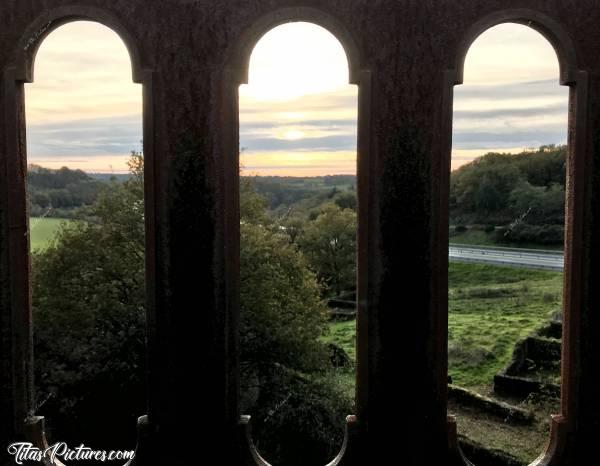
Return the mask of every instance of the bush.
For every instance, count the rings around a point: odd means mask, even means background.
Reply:
[[[484,227],[484,232],[489,234],[495,232],[496,228],[494,225],[488,225]]]
[[[564,227],[559,225],[533,225],[522,223],[509,228],[503,228],[496,230],[495,241],[501,243],[532,244],[551,246],[562,245],[564,241]]]
[[[80,213],[85,216],[63,228],[49,248],[33,256],[33,306],[35,330],[37,414],[46,415],[52,428],[51,439],[77,445],[83,442],[99,449],[128,449],[134,445],[136,418],[145,413],[145,289],[144,256],[143,161],[139,154],[131,159],[132,177],[124,183],[111,183],[91,207]],[[252,413],[259,446],[275,464],[324,464],[340,446],[343,435],[343,419],[351,410],[351,402],[334,377],[327,347],[320,339],[327,327],[327,309],[321,298],[321,289],[303,254],[277,227],[269,224],[264,200],[249,183],[242,182],[240,238],[240,357],[243,413]]]
[[[457,225],[454,227],[454,231],[457,233],[463,233],[467,231],[469,229],[464,225]]]

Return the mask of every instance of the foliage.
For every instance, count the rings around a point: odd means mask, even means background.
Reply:
[[[279,371],[279,366],[306,372],[318,370],[324,367],[326,355],[324,346],[318,340],[326,326],[327,311],[319,296],[320,290],[302,255],[295,246],[290,243],[285,235],[276,233],[261,225],[241,224],[240,268],[241,294],[241,330],[242,346],[241,359],[244,367],[262,377],[273,371]]]
[[[481,223],[499,225],[504,225],[517,221],[538,225],[547,224],[557,225],[564,224],[566,152],[566,146],[542,146],[536,151],[525,151],[519,154],[489,153],[454,171],[451,178],[450,205],[451,223]]]
[[[346,190],[354,191],[354,187],[356,180],[354,175],[335,175],[334,176],[314,177],[293,177],[265,176],[255,177],[251,180],[257,193],[266,198],[268,209],[274,212],[286,212],[292,207],[296,208],[300,205],[307,203],[314,207],[323,202],[334,188],[338,191],[343,192]]]
[[[48,416],[52,439],[77,444],[82,442],[100,447],[129,449],[135,442],[135,418],[145,412],[144,385],[144,344],[145,336],[143,160],[140,154],[132,154],[130,167],[132,175],[127,182],[109,184],[92,206],[81,211],[81,220],[64,224],[46,250],[35,253],[33,263],[33,300],[35,325],[36,377],[39,413]],[[320,298],[320,288],[302,253],[265,213],[265,201],[254,189],[251,182],[242,181],[240,274],[241,284],[241,359],[244,407],[255,416],[257,439],[264,453],[273,461],[299,465],[296,448],[300,437],[317,462],[325,462],[333,449],[339,447],[343,434],[343,417],[350,412],[351,404],[345,392],[338,390],[330,373],[327,348],[321,339],[327,328],[325,307]]]
[[[350,412],[351,404],[346,392],[336,389],[335,378],[327,376],[331,370],[327,350],[321,339],[327,328],[327,310],[320,298],[320,288],[302,253],[290,239],[289,232],[269,223],[263,215],[259,215],[262,198],[247,181],[242,180],[241,205],[246,207],[241,211],[240,240],[240,276],[242,396],[243,411],[252,414],[256,442],[261,452],[272,462],[292,465],[305,463],[308,456],[316,463],[324,463],[341,442],[343,435],[343,419]],[[299,456],[297,450],[300,446],[304,454]]]
[[[545,246],[559,246],[563,244],[564,240],[564,227],[561,225],[529,225],[524,223],[520,223],[509,228],[502,228],[496,231],[494,235],[497,243],[518,244],[533,244]]]
[[[282,370],[270,390],[262,392],[266,395],[259,403],[260,408],[253,413],[253,429],[256,445],[260,453],[266,457],[271,464],[283,464],[293,466],[303,466],[309,464],[325,464],[332,460],[339,451],[342,444],[344,433],[344,419],[351,411],[347,390],[335,373],[327,372],[320,376],[306,376],[292,371]]]
[[[240,217],[242,223],[263,224],[263,225],[270,222],[269,218],[266,213],[266,199],[257,192],[256,192],[253,181],[249,178],[240,178]]]
[[[527,181],[521,181],[510,194],[509,199],[509,205],[512,211],[516,213],[524,213],[520,216],[529,224],[541,225],[545,224],[560,225],[564,224],[565,210],[565,191],[562,185],[555,183],[548,186],[536,186],[532,185]]]
[[[320,280],[327,286],[330,291],[338,295],[343,291],[355,288],[357,220],[356,213],[349,209],[342,209],[335,204],[325,204],[317,218],[306,225],[300,240],[301,247]]]
[[[335,204],[342,209],[350,209],[356,211],[357,209],[357,197],[355,192],[351,191],[346,191],[337,195],[334,200]]]
[[[62,215],[71,216],[69,212],[78,207],[93,204],[103,187],[103,183],[94,179],[81,170],[73,170],[65,167],[55,170],[32,165],[28,169],[28,187],[30,210],[33,216],[45,216],[58,217]]]
[[[126,439],[128,449],[134,444],[135,418],[144,412],[144,326],[144,237],[141,156],[133,153],[131,169],[134,176],[123,184],[113,183],[104,190],[87,213],[87,220],[64,224],[54,241],[42,252],[33,255],[33,301],[35,329],[36,376],[39,412],[48,416],[52,427],[61,434],[60,441],[82,441],[90,437],[111,448]]]

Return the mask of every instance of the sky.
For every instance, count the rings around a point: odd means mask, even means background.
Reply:
[[[241,164],[246,174],[308,176],[356,173],[356,153],[357,86],[348,85],[348,64],[343,48],[334,36],[324,29],[308,23],[291,23],[271,30],[259,41],[251,56],[248,85],[240,86],[240,132]],[[55,168],[67,166],[93,172],[123,173],[127,171],[126,161],[131,150],[141,150],[142,128],[142,86],[132,83],[130,58],[120,38],[108,28],[91,22],[74,22],[61,27],[43,41],[35,62],[34,83],[26,85],[27,130],[29,163]],[[465,66],[465,85],[455,87],[452,167],[456,168],[489,151],[516,152],[541,145],[566,143],[568,88],[558,86],[558,62],[554,50],[540,34],[526,26],[507,24],[490,29],[476,40],[469,52]]]

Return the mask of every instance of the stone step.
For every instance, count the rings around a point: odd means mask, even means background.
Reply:
[[[560,397],[560,386],[555,384],[540,381],[524,377],[504,374],[500,373],[494,377],[494,393],[503,396],[525,398],[534,393],[545,393],[551,396]]]
[[[530,425],[534,420],[534,416],[532,412],[523,408],[519,407],[491,398],[479,394],[464,388],[454,385],[448,385],[448,398],[461,406],[470,407],[501,418],[505,422],[519,424]]]

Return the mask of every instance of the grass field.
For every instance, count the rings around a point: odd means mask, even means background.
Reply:
[[[560,310],[562,297],[562,273],[539,271],[500,266],[456,263],[452,262],[449,268],[449,371],[454,383],[484,394],[490,394],[494,375],[509,363],[516,342],[541,326]],[[520,426],[499,422],[479,411],[473,412],[462,407],[450,405],[449,410],[456,415],[460,434],[479,444],[510,453],[519,462],[526,465],[541,452],[548,438],[549,426],[549,414],[558,410],[557,399],[550,402],[527,404],[536,414],[536,422],[530,426]],[[342,347],[351,357],[355,358],[355,321],[330,323],[329,333],[325,339]],[[350,373],[339,373],[340,380],[352,396],[354,376]]]
[[[355,319],[350,321],[341,321],[331,322],[329,326],[329,333],[322,339],[328,343],[333,343],[343,348],[343,349],[354,362],[356,358],[356,345],[355,341],[356,337],[356,323]]]
[[[541,326],[560,310],[562,298],[562,273],[490,265],[451,263],[449,268],[449,373],[457,385],[484,390],[491,385],[494,376],[510,361],[515,343]],[[355,356],[355,321],[343,322],[332,322],[325,340],[341,346],[354,360]]]
[[[455,384],[475,388],[489,386],[492,382],[493,376],[509,362],[516,342],[541,326],[555,314],[561,310],[562,294],[562,273],[531,270],[508,267],[472,264],[451,263],[449,273],[449,372]]]
[[[30,233],[31,237],[30,246],[32,251],[38,249],[44,249],[53,238],[62,223],[70,220],[51,218],[30,218]]]

